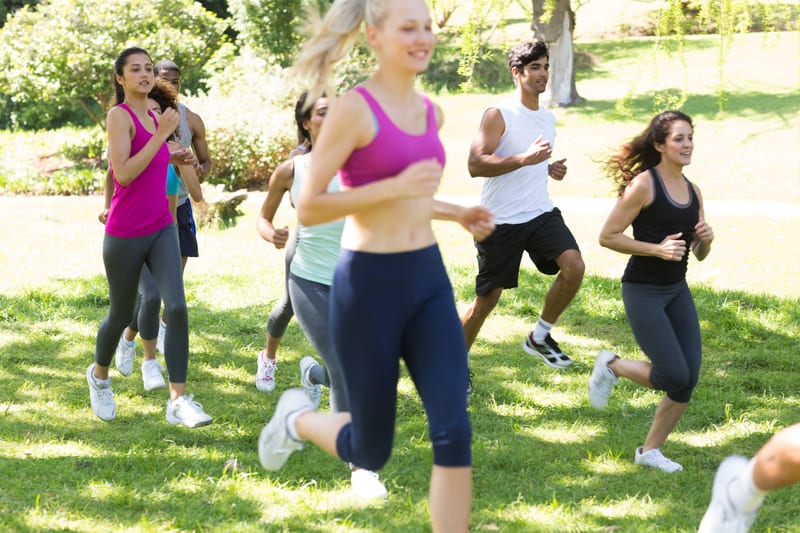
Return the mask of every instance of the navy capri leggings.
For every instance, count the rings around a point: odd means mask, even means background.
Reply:
[[[456,310],[453,292],[437,244],[417,251],[386,254],[342,250],[331,290],[331,334],[342,367],[352,420],[339,431],[336,444],[337,453],[341,459],[371,470],[380,469],[389,460],[394,438],[399,362],[402,357],[427,413],[434,465],[461,467],[471,465],[471,430],[466,400],[468,379],[467,350],[462,326]]]
[[[663,286],[626,282],[622,282],[622,293],[626,314],[637,343],[653,364],[650,381],[656,389],[665,391],[669,398],[678,403],[688,403],[698,380],[702,357],[701,337],[698,317],[692,295],[685,280],[675,284]]]

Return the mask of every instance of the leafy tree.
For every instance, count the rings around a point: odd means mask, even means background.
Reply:
[[[17,10],[27,5],[35,5],[39,3],[39,0],[4,0],[0,5],[0,28],[4,24],[7,18]]]
[[[273,60],[283,67],[291,65],[301,44],[305,38],[303,30],[305,23],[305,16],[310,8],[323,13],[331,4],[333,0],[229,0],[228,8],[232,16],[231,24],[236,32],[241,46],[251,49],[265,59]]]
[[[200,79],[204,74],[202,68],[224,41],[225,22],[192,0],[51,0],[32,9],[25,7],[15,12],[0,31],[0,94],[10,95],[16,103],[61,102],[77,101],[96,123],[104,125],[104,117],[96,112],[97,105],[103,109],[113,96],[113,61],[123,48],[134,45],[147,49],[154,61],[164,58],[171,58],[182,67],[182,73],[187,80]]]

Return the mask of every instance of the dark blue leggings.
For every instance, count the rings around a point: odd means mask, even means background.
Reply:
[[[338,457],[367,469],[378,470],[390,458],[395,428],[397,385],[399,377],[399,361],[403,359],[426,410],[433,449],[433,463],[441,466],[462,467],[471,465],[471,430],[466,401],[468,376],[467,352],[463,329],[456,310],[453,293],[438,247],[434,245],[421,250],[401,253],[381,254],[342,250],[331,290],[331,335],[342,367],[352,420],[339,431],[336,444]]]
[[[100,366],[109,366],[113,357],[121,334],[132,318],[142,267],[146,265],[152,276],[164,301],[166,317],[169,324],[165,336],[165,358],[170,382],[185,384],[188,364],[188,316],[182,276],[181,256],[179,250],[177,230],[173,223],[152,234],[131,238],[120,238],[106,234],[103,243],[103,258],[109,287],[110,309],[109,314],[100,325],[96,340],[95,359]]]
[[[686,282],[682,281],[672,285],[663,286],[626,282],[622,283],[622,293],[626,314],[637,343],[653,364],[650,381],[656,389],[665,391],[669,398],[678,403],[688,403],[698,380],[702,357],[701,337],[698,317],[691,293]]]

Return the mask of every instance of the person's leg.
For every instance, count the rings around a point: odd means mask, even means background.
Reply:
[[[294,313],[293,307],[289,290],[289,284],[290,266],[295,254],[298,238],[296,232],[288,239],[285,254],[284,269],[284,291],[281,298],[275,305],[269,314],[266,332],[265,348],[257,353],[257,370],[255,382],[257,389],[263,392],[269,392],[275,389],[275,373],[277,369],[277,352],[282,338]]]
[[[642,454],[652,449],[659,449],[676,426],[689,404],[676,402],[665,396],[657,408],[649,431],[641,449]]]
[[[164,302],[164,306],[169,326],[166,331],[165,342],[165,359],[169,377],[170,398],[174,400],[184,394],[189,355],[188,340],[188,317],[181,269],[177,231],[173,225],[161,230],[158,237],[154,242],[147,257],[147,264]]]
[[[575,297],[581,285],[585,270],[585,265],[579,250],[571,249],[563,252],[555,260],[559,267],[559,273],[556,277],[547,294],[541,314],[542,319],[551,325],[555,324],[558,319]]]
[[[155,360],[156,340],[158,334],[159,320],[159,315],[161,307],[161,296],[156,283],[147,266],[143,267],[139,285],[139,309],[137,317],[138,330],[141,338],[144,350],[144,361]]]
[[[470,349],[486,319],[497,304],[503,291],[503,288],[494,288],[485,295],[479,296],[477,294],[473,301],[461,317],[461,321],[467,346]]]
[[[800,481],[800,424],[794,424],[778,432],[759,450],[754,459],[753,480],[757,488],[763,491],[770,491],[791,485]]]
[[[132,319],[141,269],[149,242],[150,236],[129,239],[119,238],[106,234],[103,243],[103,259],[109,287],[110,312],[100,325],[96,340],[94,377],[101,380],[107,379],[109,366],[118,344],[122,332]]]
[[[466,389],[467,383],[466,344],[461,342],[461,333],[452,290],[437,249],[420,251],[429,263],[415,272],[410,272],[418,281],[413,285],[418,291],[417,305],[404,333],[401,353],[427,413],[434,456],[434,465],[430,486],[430,513],[434,531],[468,531],[471,506],[471,428],[467,410]]]
[[[733,455],[724,459],[717,470],[714,479],[711,501],[699,526],[698,533],[726,533],[730,531],[748,531],[755,520],[760,507],[765,497],[769,492],[800,482],[800,424],[795,424],[775,433],[751,460],[738,455]]]

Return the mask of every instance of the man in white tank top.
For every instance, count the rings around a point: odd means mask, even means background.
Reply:
[[[524,350],[554,368],[564,368],[572,364],[572,360],[564,354],[550,334],[551,328],[573,299],[581,284],[585,268],[577,243],[564,222],[559,210],[555,208],[547,190],[548,176],[560,181],[566,174],[565,159],[550,161],[555,137],[555,116],[539,104],[539,95],[545,91],[549,76],[549,59],[546,44],[538,41],[516,45],[509,53],[509,67],[515,83],[515,95],[486,109],[470,150],[468,165],[472,177],[484,177],[480,203],[495,215],[496,231],[484,241],[477,243],[479,272],[476,278],[476,298],[462,317],[467,344],[471,346],[485,320],[496,305],[504,289],[517,287],[522,254],[526,251],[540,272],[550,275],[557,275],[548,293],[536,324],[522,344]]]

